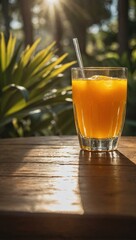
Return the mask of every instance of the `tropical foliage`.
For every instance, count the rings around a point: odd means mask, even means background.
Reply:
[[[53,134],[55,131],[59,133],[61,132],[61,128],[65,128],[65,124],[64,119],[61,125],[59,122],[65,114],[66,109],[71,110],[69,101],[71,100],[71,91],[70,87],[63,86],[63,77],[62,73],[68,68],[73,65],[74,62],[62,63],[68,54],[64,54],[58,58],[56,55],[55,43],[50,44],[49,46],[36,52],[40,39],[37,39],[32,46],[27,46],[21,53],[21,45],[17,45],[16,38],[11,35],[6,45],[6,42],[3,33],[1,33],[0,44],[0,137],[21,136],[40,134]],[[60,129],[57,128],[57,122],[59,123]]]

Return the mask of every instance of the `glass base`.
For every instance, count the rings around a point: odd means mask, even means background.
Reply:
[[[90,138],[86,138],[80,135],[77,137],[79,137],[79,141],[81,149],[89,151],[112,151],[117,149],[118,139],[118,137],[102,139]]]

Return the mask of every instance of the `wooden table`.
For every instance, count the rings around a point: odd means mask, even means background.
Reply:
[[[118,151],[106,153],[93,153],[80,151],[78,143],[77,137],[73,136],[66,136],[64,137],[43,137],[12,139],[1,139],[0,142],[0,240],[11,239],[32,240],[39,239],[70,239],[75,240],[88,239],[136,239],[136,143],[136,137],[121,137]]]

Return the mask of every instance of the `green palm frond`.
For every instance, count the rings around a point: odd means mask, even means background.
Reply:
[[[10,35],[7,45],[5,39],[3,33],[1,33],[0,38],[0,128],[10,123],[15,119],[25,118],[27,116],[33,111],[38,109],[42,109],[49,105],[64,103],[68,92],[70,91],[69,87],[67,88],[60,88],[56,86],[61,86],[62,77],[61,79],[60,76],[65,70],[72,66],[75,62],[62,63],[66,58],[68,54],[64,54],[58,58],[56,55],[55,42],[52,43],[44,49],[37,51],[41,39],[37,39],[32,46],[28,46],[20,53],[21,49],[21,45],[17,46],[16,42],[16,38]],[[65,92],[67,94],[61,94]]]

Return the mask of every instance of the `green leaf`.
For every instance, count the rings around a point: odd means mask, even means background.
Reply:
[[[31,57],[40,41],[40,39],[37,39],[31,47],[27,46],[26,48],[22,54],[19,61],[18,60],[18,64],[17,64],[13,74],[14,75],[14,79],[15,83],[19,85],[23,84],[23,75],[25,68],[25,67],[30,60]]]
[[[24,79],[25,83],[28,88],[33,86],[36,82],[39,82],[39,76],[41,81],[42,76],[47,72],[47,68],[46,65],[48,61],[52,58],[53,54],[51,53],[49,53],[48,56],[47,55],[45,59],[43,59],[43,60],[39,65],[35,66],[35,68],[31,73],[31,70],[28,76],[28,73],[24,72]],[[29,81],[28,79],[29,77]],[[28,67],[29,69],[29,66]]]
[[[3,88],[2,94],[5,96],[9,96],[7,97],[3,97],[2,100],[2,110],[3,114],[6,114],[7,110],[9,115],[10,110],[12,113],[15,105],[16,107],[16,102],[17,104],[22,97],[23,97],[23,101],[27,102],[29,98],[29,94],[27,89],[26,88],[22,86],[18,86],[14,84],[10,84],[12,85],[9,85]],[[4,105],[4,109],[3,107]],[[20,106],[21,108],[21,105]]]
[[[30,59],[35,50],[38,45],[40,41],[40,38],[38,38],[33,44],[30,48],[27,46],[24,52],[24,53],[21,57],[21,63],[23,66],[24,68],[26,66]]]
[[[23,97],[25,101],[28,101],[29,97],[29,95],[28,91],[25,87],[16,85],[14,84],[13,84],[6,86],[3,90],[3,92],[5,92],[12,88],[13,89],[15,89],[19,91]]]
[[[131,126],[136,127],[136,120],[128,120],[127,118],[126,123]]]
[[[28,75],[33,74],[35,70],[40,63],[43,62],[44,59],[46,58],[48,62],[48,59],[45,57],[50,56],[49,59],[52,57],[53,53],[53,50],[51,53],[50,50],[54,47],[55,43],[54,41],[53,43],[49,45],[46,49],[42,50],[34,56],[34,57],[30,63],[27,70],[26,74]]]
[[[19,109],[23,108],[26,103],[29,99],[29,94],[27,89],[21,86],[18,86],[14,84],[7,85],[9,86],[4,87],[1,96],[1,117],[10,113],[11,110],[11,112],[15,111],[15,106],[19,104]]]
[[[14,52],[16,42],[16,38],[13,38],[11,33],[10,35],[7,47],[7,54],[6,58],[7,62],[6,63],[6,67],[8,67],[8,65],[9,65]]]
[[[0,55],[1,60],[1,69],[3,72],[6,68],[6,45],[4,35],[5,34],[1,33],[0,46],[1,52],[0,50],[1,56]]]
[[[21,101],[18,105],[18,103],[13,105],[6,113],[5,116],[8,117],[9,115],[9,117],[13,115],[13,117],[18,117],[18,114],[17,113],[21,111],[22,111],[22,108],[23,110],[26,105],[26,101],[25,103],[22,99]]]
[[[53,78],[57,76],[61,73],[65,71],[66,69],[70,67],[74,64],[75,64],[75,61],[72,61],[72,62],[64,64],[59,67],[52,72],[50,74],[46,79],[47,81],[49,78]]]
[[[50,72],[59,64],[68,56],[67,52],[66,54],[64,54],[60,57],[56,58],[58,59],[56,60],[50,64],[49,65],[47,68],[47,71],[51,71]]]
[[[12,83],[14,82],[15,84],[15,77],[14,73],[17,66],[17,61],[20,49],[22,45],[22,43],[21,41],[15,49],[14,47],[14,52],[8,67],[7,66],[6,74],[7,72],[8,83]]]

